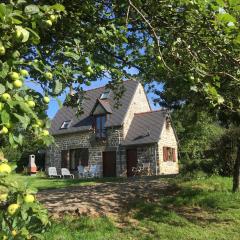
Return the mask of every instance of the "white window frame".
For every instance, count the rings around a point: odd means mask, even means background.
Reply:
[[[110,90],[106,90],[101,94],[100,99],[108,99],[110,94]]]
[[[68,129],[70,127],[71,121],[72,120],[66,120],[68,121],[64,121],[61,126],[60,129]],[[66,125],[66,126],[65,127],[65,125]]]

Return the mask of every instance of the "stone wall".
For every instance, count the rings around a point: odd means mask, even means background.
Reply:
[[[124,120],[123,135],[123,137],[125,137],[128,131],[133,118],[135,113],[137,113],[146,112],[151,110],[143,87],[141,84],[138,84],[136,91],[129,108]]]
[[[107,129],[107,140],[103,141],[96,140],[94,131],[87,132],[75,133],[55,136],[55,144],[49,147],[46,154],[46,170],[50,166],[55,166],[60,172],[61,166],[61,150],[67,150],[79,148],[88,148],[89,152],[89,164],[95,164],[100,165],[101,171],[102,174],[102,151],[116,151],[116,157],[117,173],[119,176],[120,170],[120,156],[119,152],[122,151],[118,146],[121,142],[123,138],[123,132],[122,128],[118,127],[119,128],[111,128]]]
[[[174,131],[170,123],[169,127],[166,126],[166,121],[165,121],[162,132],[161,137],[161,138],[158,144],[159,148],[159,154],[160,174],[177,174],[179,173],[178,156],[178,147],[177,140],[175,136]],[[176,160],[176,162],[169,161],[165,162],[163,160],[163,147],[168,147],[175,148]]]

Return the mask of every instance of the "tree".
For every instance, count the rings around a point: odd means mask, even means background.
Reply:
[[[201,170],[206,171],[209,173],[220,170],[219,166],[220,164],[216,162],[216,156],[217,154],[215,145],[219,140],[225,131],[225,129],[219,125],[216,116],[214,117],[210,114],[204,111],[193,109],[193,106],[190,105],[186,106],[186,105],[181,108],[172,111],[171,115],[177,134],[179,142],[179,153],[181,158],[182,170],[183,171],[187,172],[195,170]]]
[[[1,148],[7,145],[11,145],[13,149],[23,144],[23,136],[22,132],[27,131],[31,133],[34,138],[46,144],[52,143],[52,140],[47,129],[49,125],[45,118],[46,102],[46,97],[36,91],[27,87],[25,84],[28,80],[35,81],[31,78],[38,75],[29,75],[34,69],[39,71],[38,77],[41,75],[42,84],[51,85],[52,79],[49,64],[40,60],[34,59],[38,45],[44,32],[49,31],[52,24],[52,18],[60,17],[61,12],[64,11],[64,6],[57,4],[49,6],[29,4],[25,1],[20,0],[18,1],[3,1],[0,5],[0,141],[0,221],[1,225],[0,230],[0,237],[3,239],[27,239],[38,238],[49,224],[47,210],[42,207],[35,199],[35,190],[29,188],[12,181],[11,176],[12,169],[7,160],[2,153]]]

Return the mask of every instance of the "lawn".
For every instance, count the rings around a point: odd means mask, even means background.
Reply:
[[[40,189],[38,190],[49,189],[64,188],[74,186],[81,186],[90,185],[98,183],[107,182],[112,181],[110,182],[117,181],[124,181],[124,179],[116,178],[96,179],[72,179],[66,178],[62,179],[56,178],[48,178],[40,176],[30,176],[18,174],[15,174],[11,175],[11,180],[13,179],[17,182],[23,183],[21,184],[23,185],[27,185],[30,187]]]
[[[240,193],[235,194],[231,193],[231,178],[213,177],[208,177],[191,180],[185,180],[181,178],[173,179],[169,179],[171,186],[167,192],[160,193],[157,201],[151,201],[151,199],[141,200],[137,199],[128,206],[126,211],[118,216],[98,217],[81,217],[79,218],[67,216],[63,219],[54,222],[48,232],[44,234],[44,238],[56,240],[66,239],[70,240],[81,239],[87,240],[126,239],[134,239],[145,240],[149,239],[174,240],[206,240],[216,240],[225,239],[238,240],[240,233]]]

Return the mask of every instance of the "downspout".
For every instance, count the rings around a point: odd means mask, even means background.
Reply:
[[[157,158],[157,142],[155,145],[155,152],[154,150],[155,158],[155,174],[157,177],[158,173],[158,169]]]

